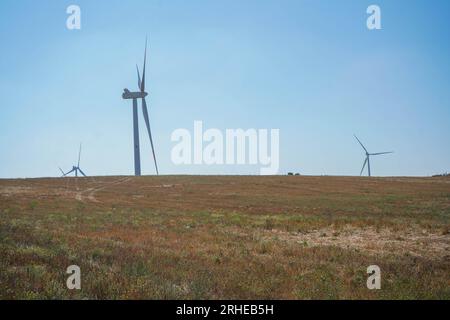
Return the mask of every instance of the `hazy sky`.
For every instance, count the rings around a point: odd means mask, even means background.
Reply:
[[[358,175],[364,158],[362,150],[353,137],[355,132],[372,152],[395,150],[395,154],[372,159],[373,175],[427,175],[450,171],[450,75],[450,1],[420,1],[311,0],[299,1],[226,0],[135,1],[87,0],[83,1],[27,0],[1,0],[0,5],[0,177],[24,177],[59,176],[58,165],[67,171],[76,161],[79,143],[83,141],[82,168],[88,175],[133,174],[132,115],[131,101],[121,100],[122,88],[137,89],[135,63],[142,64],[145,35],[149,36],[148,79],[150,116],[161,174],[256,174],[260,166],[176,166],[171,162],[170,153],[174,145],[169,136],[178,127],[192,130],[194,120],[202,120],[206,128],[280,128],[280,173],[291,171],[314,175]],[[143,174],[154,174],[150,147],[140,112],[141,152]],[[66,27],[66,9],[71,3],[81,6],[82,29],[69,31]],[[369,31],[366,26],[367,8],[371,4],[380,5],[382,14],[382,30]]]

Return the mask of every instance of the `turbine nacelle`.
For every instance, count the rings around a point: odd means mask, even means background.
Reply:
[[[139,99],[144,98],[149,94],[146,92],[140,92],[142,91],[136,92],[131,92],[127,89],[124,89],[122,96],[123,99]]]

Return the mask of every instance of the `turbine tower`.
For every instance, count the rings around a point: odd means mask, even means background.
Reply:
[[[79,172],[85,177],[86,177],[85,173],[81,170],[80,166],[81,148],[82,147],[80,143],[78,160],[78,164],[75,166],[73,166],[71,170],[66,173],[60,168],[59,168],[62,173],[62,177],[64,177],[73,172],[75,172],[75,177],[78,177],[78,172]]]
[[[138,120],[138,99],[142,99],[142,106],[143,114],[151,145],[153,157],[155,165],[157,176],[159,174],[153,142],[150,125],[148,111],[146,102],[145,98],[148,94],[145,90],[146,57],[147,47],[147,38],[146,40],[144,58],[143,70],[142,77],[142,81],[141,79],[138,66],[136,65],[138,80],[138,85],[139,91],[135,92],[131,92],[127,89],[124,89],[124,93],[122,94],[122,98],[127,100],[132,99],[133,101],[133,123],[134,145],[134,153],[135,175],[140,176],[141,175],[140,154],[139,133]]]
[[[367,163],[368,169],[368,175],[370,178],[371,174],[370,161],[370,156],[373,156],[387,154],[393,153],[393,151],[388,152],[370,153],[367,150],[360,140],[358,138],[356,135],[354,135],[357,140],[361,146],[364,150],[366,155],[365,162],[364,160],[363,166],[361,170],[360,175],[361,176],[363,172],[366,165]]]

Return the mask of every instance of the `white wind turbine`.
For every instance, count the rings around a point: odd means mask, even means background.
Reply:
[[[366,165],[367,163],[368,169],[368,174],[369,178],[371,176],[370,157],[370,156],[374,156],[388,154],[393,153],[393,151],[385,152],[373,153],[369,153],[365,147],[355,134],[354,136],[357,140],[361,146],[364,150],[366,155],[365,162],[364,160],[363,166],[361,170],[360,175],[361,176],[363,172]]]
[[[75,173],[75,177],[78,177],[78,172],[85,177],[86,177],[85,173],[81,170],[80,166],[81,150],[81,143],[80,145],[78,158],[78,162],[76,166],[73,166],[71,170],[66,173],[60,168],[59,168],[62,174],[62,177],[64,177],[68,175],[73,172]]]
[[[154,161],[157,175],[159,174],[156,158],[152,136],[150,126],[148,111],[146,102],[145,98],[148,94],[145,90],[146,59],[147,45],[147,38],[146,40],[142,80],[141,79],[139,71],[138,66],[136,66],[137,70],[138,80],[138,85],[139,91],[135,92],[131,92],[127,89],[124,89],[124,93],[122,95],[123,99],[133,99],[133,121],[134,143],[134,153],[135,173],[136,177],[141,175],[140,152],[139,138],[138,119],[138,110],[137,112],[138,105],[137,100],[142,98],[142,106],[143,114],[150,141]]]

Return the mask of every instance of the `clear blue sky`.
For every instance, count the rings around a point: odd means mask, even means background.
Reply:
[[[260,171],[258,166],[176,166],[170,161],[171,132],[178,128],[192,129],[194,120],[203,120],[205,128],[280,128],[280,173],[291,171],[314,175],[358,175],[364,158],[363,152],[352,136],[355,132],[372,152],[395,150],[395,154],[372,159],[373,175],[427,175],[450,171],[450,61],[450,1],[310,0],[298,1],[224,0],[126,1],[96,0],[74,1],[36,0],[1,0],[0,5],[0,177],[24,177],[59,176],[58,165],[67,170],[76,162],[78,143],[83,142],[82,169],[90,175],[133,174],[131,102],[120,99],[124,87],[136,89],[135,63],[142,63],[145,35],[149,36],[148,82],[150,115],[161,173],[166,174],[254,174]],[[144,174],[154,174],[149,144],[140,114],[142,168]],[[82,12],[82,28],[79,32],[66,30],[66,8],[71,4],[80,5]],[[377,3],[382,9],[382,31],[369,31],[366,27],[366,7]]]

